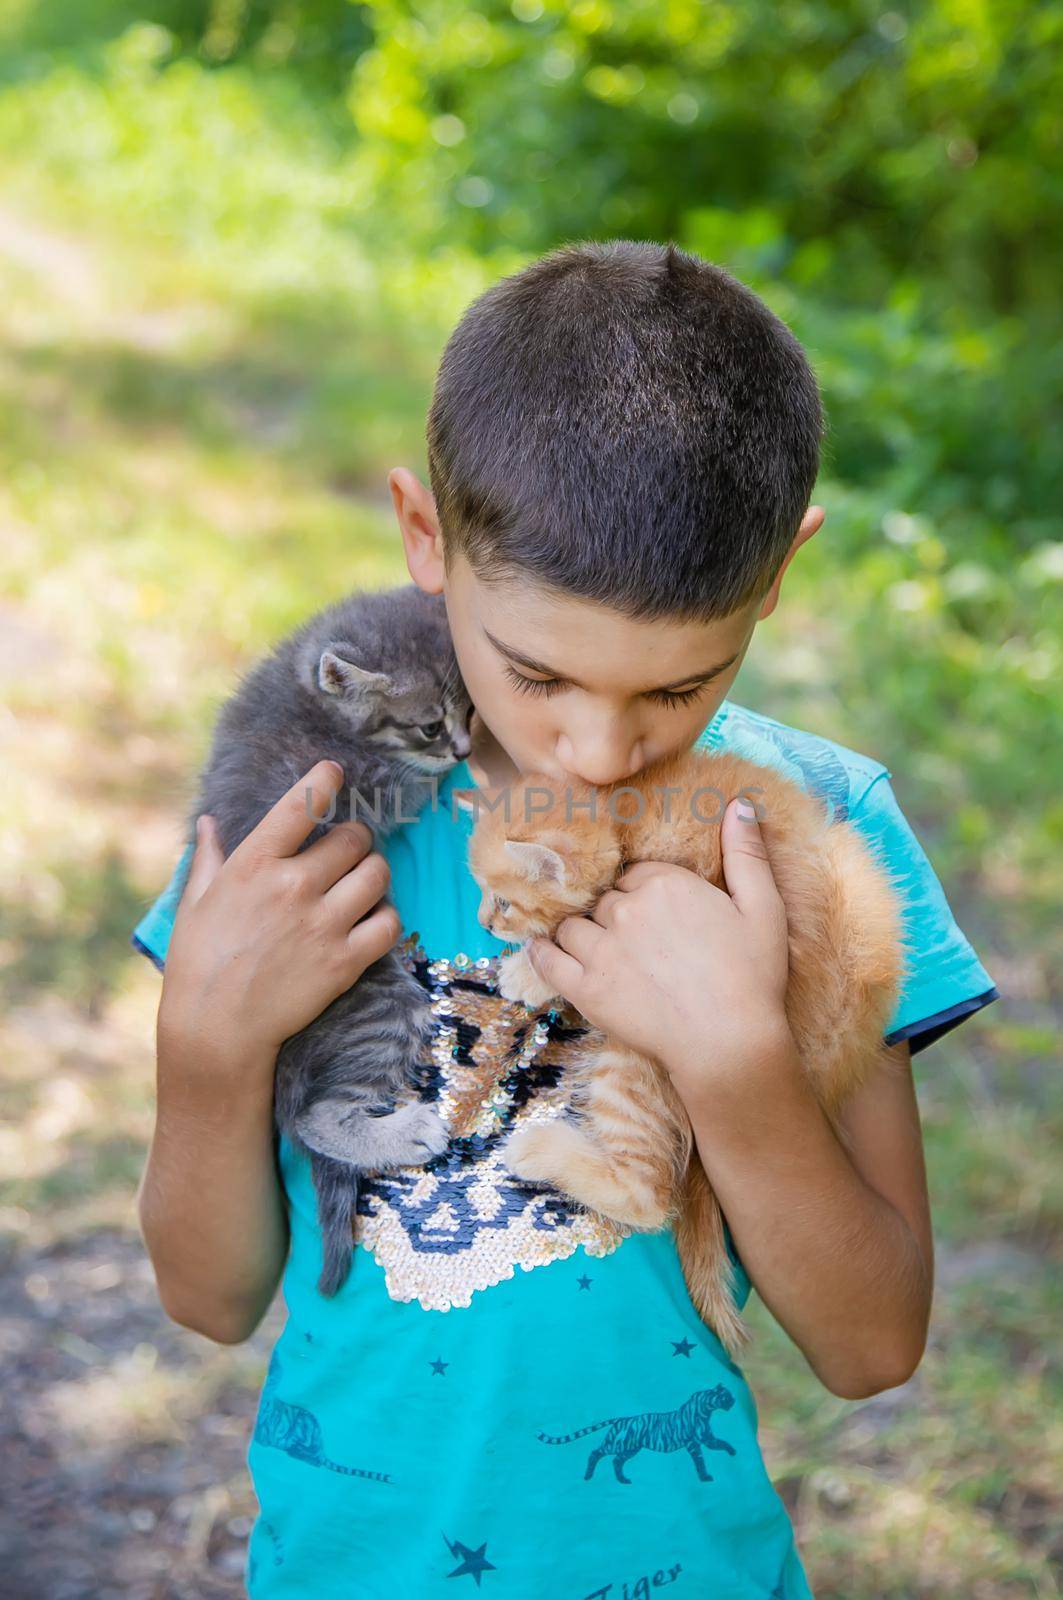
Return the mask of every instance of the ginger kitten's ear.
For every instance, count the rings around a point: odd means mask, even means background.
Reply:
[[[548,846],[534,842],[515,841],[506,839],[505,849],[517,869],[532,882],[564,882],[566,875],[566,864],[562,855]]]

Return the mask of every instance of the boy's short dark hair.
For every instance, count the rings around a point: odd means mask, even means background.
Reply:
[[[428,467],[448,560],[460,549],[483,579],[523,576],[645,621],[665,616],[710,620],[728,615],[769,588],[811,500],[824,424],[817,383],[801,346],[789,329],[754,293],[724,270],[673,245],[622,239],[565,244],[487,289],[467,309],[448,340],[437,375],[427,426]]]

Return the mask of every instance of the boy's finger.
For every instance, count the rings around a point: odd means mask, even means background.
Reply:
[[[225,862],[213,817],[209,814],[203,814],[197,818],[195,848],[186,882],[179,901],[179,906],[196,904]]]
[[[595,923],[601,927],[608,929],[617,905],[627,903],[619,888],[612,888],[605,891],[600,897],[590,914]]]
[[[574,956],[582,967],[594,961],[597,947],[603,936],[603,928],[589,916],[573,915],[563,919],[555,931],[554,942],[563,950]]]
[[[351,929],[347,936],[347,942],[353,954],[367,966],[377,960],[396,944],[403,931],[394,906],[383,904],[359,920]]]
[[[330,886],[322,880],[316,880],[324,898],[324,904],[330,915],[351,928],[370,911],[387,892],[390,886],[390,868],[386,859],[379,851],[369,854],[361,853],[356,861],[349,857],[346,868]]]
[[[553,992],[578,1005],[577,996],[584,970],[580,962],[546,938],[537,938],[527,944],[527,954],[533,968]]]
[[[308,873],[312,874],[313,885],[323,893],[329,891],[349,873],[353,867],[363,860],[374,846],[372,831],[364,821],[338,823],[304,853]]]
[[[301,777],[275,804],[233,852],[234,858],[244,852],[249,856],[283,858],[294,856],[303,842],[318,824],[329,819],[335,797],[344,784],[344,771],[338,762],[323,759]]]
[[[672,864],[651,859],[637,862],[625,867],[615,881],[614,888],[627,891],[637,888],[662,872],[667,873],[675,869]]]
[[[775,911],[781,898],[773,875],[769,856],[753,802],[740,796],[726,807],[721,830],[722,865],[727,890],[741,912],[748,913],[770,908]]]

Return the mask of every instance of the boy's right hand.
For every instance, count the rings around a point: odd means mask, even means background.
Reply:
[[[302,853],[298,851],[345,780],[338,763],[322,760],[294,784],[227,859],[223,854],[210,816],[199,818],[195,853],[176,914],[167,956],[157,1026],[158,1042],[178,1047],[184,1060],[201,1061],[207,1069],[240,1060],[268,1061],[270,1075],[281,1043],[315,1018],[400,938],[400,922],[394,907],[376,905],[389,887],[390,873],[384,856],[370,849],[373,835],[363,822],[337,824]],[[306,804],[306,787],[312,788],[311,808]]]

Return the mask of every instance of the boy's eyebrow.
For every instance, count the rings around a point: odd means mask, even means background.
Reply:
[[[518,665],[545,676],[557,678],[571,683],[576,687],[583,687],[577,681],[530,657],[494,637],[487,628],[483,627],[484,634],[499,653]],[[645,692],[671,692],[681,688],[708,681],[725,670],[737,660],[740,650],[727,660],[702,672],[691,673],[666,685],[657,686]]]

